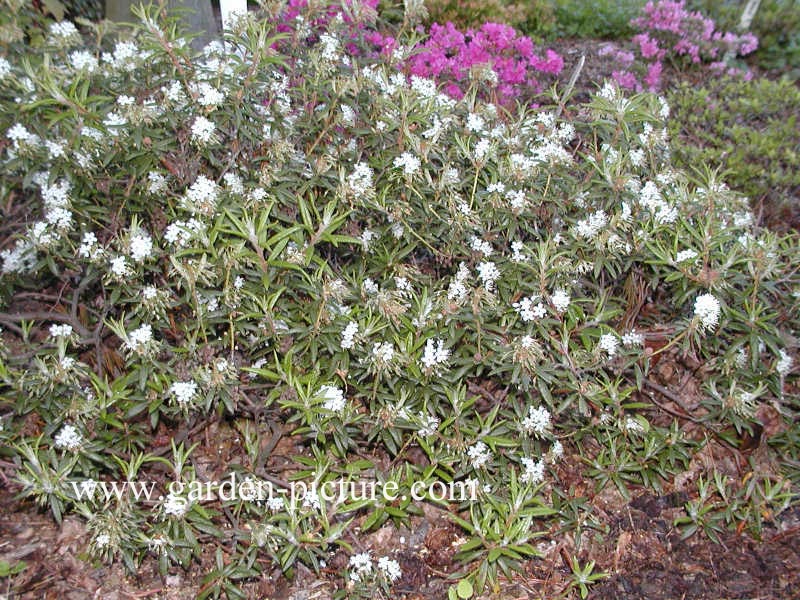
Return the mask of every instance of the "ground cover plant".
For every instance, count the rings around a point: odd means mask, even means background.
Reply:
[[[676,161],[685,166],[702,164],[715,166],[723,170],[730,185],[752,199],[755,211],[775,228],[797,227],[800,207],[800,176],[796,168],[800,151],[800,137],[797,119],[800,112],[800,90],[787,80],[755,79],[749,82],[733,79],[721,79],[700,87],[685,84],[670,91],[670,98],[676,117],[670,125]]]
[[[709,170],[680,171],[673,163],[668,137],[669,104],[654,94],[629,95],[607,81],[588,104],[571,104],[568,83],[502,104],[485,75],[438,81],[414,72],[419,32],[410,15],[398,31],[385,31],[374,3],[293,3],[291,20],[281,3],[269,3],[197,55],[170,16],[153,6],[140,9],[141,25],[132,31],[88,24],[83,36],[70,22],[49,22],[21,1],[3,0],[0,72],[3,232],[0,295],[3,460],[11,465],[14,490],[58,521],[77,514],[86,525],[87,560],[174,575],[205,560],[200,597],[245,597],[269,573],[288,580],[309,569],[319,574],[331,597],[397,597],[414,591],[414,574],[402,547],[376,546],[375,533],[409,524],[431,510],[451,528],[439,550],[454,560],[442,577],[454,598],[495,591],[552,549],[565,531],[573,541],[562,595],[586,597],[610,567],[582,559],[582,543],[603,526],[586,499],[601,493],[629,498],[634,487],[677,494],[674,528],[686,539],[735,531],[757,536],[796,500],[798,473],[796,342],[800,281],[797,237],[759,228],[745,200]],[[390,496],[329,495],[329,486],[377,481]],[[120,495],[106,493],[108,482],[152,483],[157,493],[143,499],[131,485]],[[734,458],[738,469],[724,470],[706,458],[720,450]],[[448,487],[469,490],[475,497],[443,498]],[[244,482],[233,496],[219,482]]]

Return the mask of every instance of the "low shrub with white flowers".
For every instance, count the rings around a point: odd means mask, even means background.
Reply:
[[[0,284],[0,369],[4,456],[15,463],[21,492],[60,519],[73,511],[87,520],[92,555],[136,569],[152,562],[165,574],[225,545],[227,558],[205,577],[204,592],[227,595],[275,566],[291,577],[300,563],[320,572],[340,552],[339,597],[390,597],[404,575],[401,549],[369,548],[367,534],[387,524],[410,524],[429,502],[463,532],[453,571],[483,589],[540,555],[538,540],[587,523],[585,498],[574,497],[562,480],[566,467],[587,477],[589,491],[612,485],[626,497],[636,485],[662,490],[710,443],[738,452],[745,434],[779,420],[763,443],[781,469],[758,472],[745,488],[732,480],[711,492],[729,500],[715,522],[687,521],[689,533],[719,525],[759,532],[766,514],[776,515],[796,497],[800,448],[795,360],[800,319],[800,246],[796,235],[781,237],[757,226],[746,202],[709,171],[685,172],[673,168],[665,126],[670,108],[655,94],[627,96],[607,82],[587,105],[573,105],[561,90],[499,106],[483,101],[475,79],[457,101],[436,81],[403,70],[419,35],[405,22],[391,52],[375,52],[370,40],[385,25],[374,9],[357,2],[311,3],[290,20],[277,18],[280,2],[244,17],[220,40],[196,54],[169,14],[143,7],[136,29],[45,22],[19,0],[2,0],[0,45],[9,68],[0,71],[3,239]],[[208,480],[209,432],[232,432],[241,447],[226,469],[250,485],[248,493],[227,499],[221,485],[211,500],[193,492]],[[82,492],[88,481],[155,481],[160,501]],[[370,499],[325,495],[325,483],[374,481],[398,493]],[[305,484],[303,496],[257,496],[254,482],[289,483]],[[660,368],[668,363],[698,384],[694,404],[681,403],[683,381]],[[458,482],[475,492],[470,498],[442,498],[441,487]],[[273,454],[281,438],[294,450]]]

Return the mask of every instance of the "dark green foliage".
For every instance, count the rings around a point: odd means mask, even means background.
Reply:
[[[642,0],[624,0],[617,2],[606,0],[594,0],[590,1],[574,0],[552,0],[556,21],[552,33],[552,37],[569,37],[615,39],[630,37],[633,32],[629,22],[640,12],[641,7],[646,3]]]
[[[763,202],[766,219],[777,225],[785,226],[800,213],[800,172],[797,167],[800,156],[800,131],[797,120],[800,113],[800,90],[791,82],[761,79],[748,82],[726,80],[709,83],[709,87],[699,88],[685,83],[672,93],[670,100],[674,113],[670,126],[676,159],[680,165],[687,167],[701,163],[727,170],[726,179],[732,187],[749,196],[757,206]]]

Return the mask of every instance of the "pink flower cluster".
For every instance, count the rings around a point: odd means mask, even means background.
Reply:
[[[431,78],[444,86],[444,92],[456,98],[461,98],[470,78],[478,76],[482,82],[490,84],[485,98],[504,104],[522,96],[540,92],[543,86],[541,79],[543,75],[557,76],[563,68],[563,59],[549,48],[541,58],[535,51],[535,47],[530,38],[518,35],[514,29],[507,25],[487,22],[477,30],[469,29],[464,33],[449,22],[444,25],[435,24],[431,26],[428,39],[409,59],[406,68],[411,75]]]
[[[636,64],[635,57],[632,53],[617,52],[616,57],[623,69],[613,72],[613,77],[621,87],[638,90],[647,89],[656,92],[660,87],[664,60],[687,60],[692,64],[706,64],[714,73],[743,74],[739,69],[729,67],[723,59],[728,55],[746,55],[755,51],[758,45],[757,37],[749,33],[739,35],[729,32],[717,32],[715,22],[698,12],[686,9],[684,1],[661,0],[647,3],[641,16],[631,21],[632,25],[642,32],[632,38],[635,51],[641,59],[641,64]],[[641,82],[634,71],[639,71]]]
[[[496,23],[486,23],[477,30],[459,31],[450,21],[446,25],[432,24],[425,43],[414,48],[405,63],[398,66],[408,75],[430,78],[442,85],[445,92],[455,98],[462,98],[470,79],[478,78],[482,98],[503,104],[507,104],[522,96],[529,98],[542,91],[544,76],[557,76],[563,68],[563,59],[549,48],[541,57],[530,38],[521,36],[510,26]],[[397,47],[396,39],[375,29],[374,22],[379,0],[365,0],[359,4],[362,11],[365,7],[372,18],[354,20],[350,16],[351,0],[332,2],[312,10],[308,0],[290,0],[281,15],[280,31],[297,33],[302,31],[302,38],[295,37],[294,43],[303,46],[315,43],[326,32],[334,19],[340,17],[345,24],[343,41],[348,55],[372,58],[389,58]]]

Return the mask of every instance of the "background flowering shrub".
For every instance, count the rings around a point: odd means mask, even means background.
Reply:
[[[32,56],[20,36],[4,41],[0,70],[4,226],[0,299],[3,444],[21,494],[60,518],[73,511],[86,520],[92,557],[170,572],[212,553],[203,593],[236,595],[263,570],[293,574],[299,564],[328,575],[343,597],[392,597],[403,583],[401,548],[376,551],[365,534],[389,523],[407,523],[423,509],[409,499],[413,483],[460,482],[476,488],[476,501],[426,500],[461,533],[457,573],[481,589],[537,557],[554,530],[580,530],[592,515],[564,483],[565,474],[578,471],[596,491],[610,486],[627,496],[632,485],[659,490],[693,466],[683,485],[707,510],[688,503],[677,524],[685,535],[728,527],[760,531],[765,514],[778,514],[796,497],[798,451],[794,389],[800,282],[797,236],[780,237],[756,226],[746,202],[711,174],[691,175],[673,167],[666,129],[670,109],[664,99],[648,94],[627,97],[607,83],[590,104],[578,107],[505,110],[471,92],[455,99],[432,79],[405,73],[396,53],[368,56],[370,41],[351,35],[362,21],[331,17],[317,37],[305,27],[329,8],[314,6],[286,32],[255,14],[241,21],[225,40],[195,55],[168,15],[146,8],[138,29],[109,36],[100,26],[86,42],[71,23],[46,23],[4,0],[4,31],[44,31]],[[772,468],[758,470],[746,487],[693,458],[712,443],[738,448],[768,417],[782,423],[768,434]],[[184,488],[232,473],[251,481],[310,484],[303,498],[193,498]],[[393,499],[325,499],[312,486],[340,480],[393,482],[401,495]],[[161,497],[149,504],[105,496],[98,481],[155,481]],[[685,407],[658,365],[664,359],[695,375],[697,406]],[[506,28],[490,26],[481,39],[507,50],[524,43]],[[226,453],[201,442],[210,438],[236,448]],[[580,586],[595,581],[573,562]]]
[[[661,84],[661,76],[665,60],[696,65],[702,64],[713,73],[732,75],[741,74],[748,78],[747,72],[726,63],[726,56],[742,56],[752,53],[758,46],[758,39],[751,33],[738,34],[718,31],[714,21],[698,12],[687,10],[684,1],[659,0],[645,4],[641,15],[632,20],[631,24],[640,32],[633,37],[634,51],[631,55],[627,52],[617,53],[622,68],[614,73],[614,79],[626,89],[658,91]]]
[[[409,58],[408,70],[411,74],[420,77],[430,77],[445,85],[445,92],[457,99],[463,96],[465,83],[471,80],[479,83],[479,89],[490,89],[480,94],[485,98],[501,104],[507,104],[520,98],[541,92],[545,83],[560,73],[564,62],[558,54],[548,49],[540,56],[530,38],[519,36],[511,26],[498,23],[485,23],[475,30],[460,31],[449,21],[446,25],[431,24],[427,41]]]

